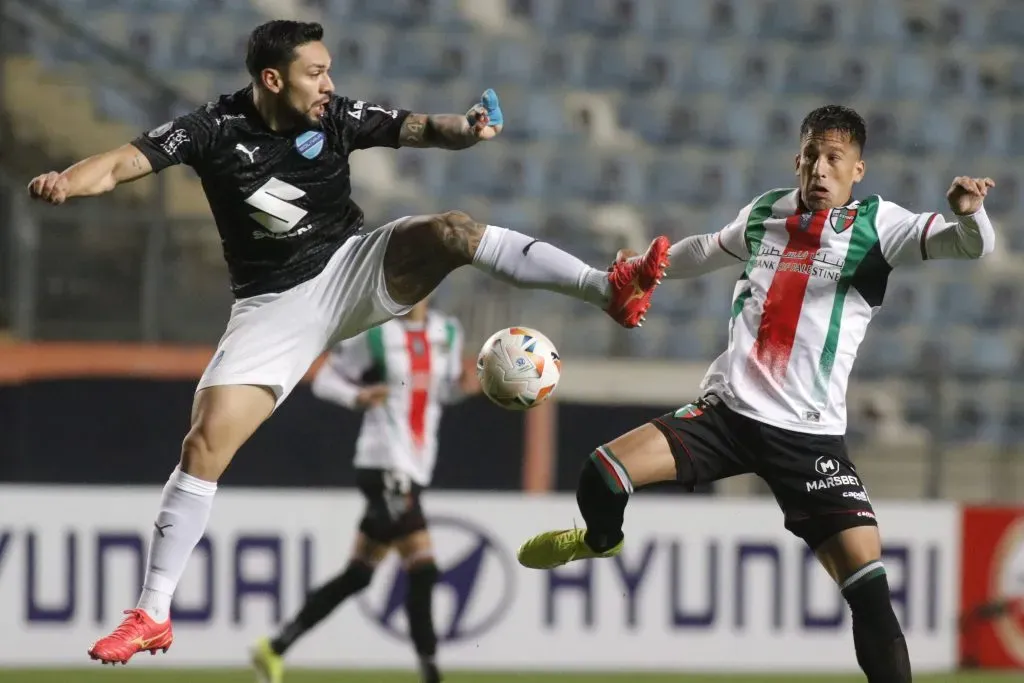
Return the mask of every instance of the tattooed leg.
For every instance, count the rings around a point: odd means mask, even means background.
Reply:
[[[550,245],[518,232],[477,222],[464,212],[451,212],[414,219],[396,228],[390,238],[384,260],[386,284],[390,296],[400,305],[412,305],[424,298],[454,269],[469,264],[519,288],[545,289],[583,300],[603,308],[608,304],[610,288],[607,273],[591,267],[573,256]]]

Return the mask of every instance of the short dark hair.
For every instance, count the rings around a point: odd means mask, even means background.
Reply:
[[[830,131],[837,131],[849,134],[851,140],[863,150],[866,144],[867,134],[865,121],[861,115],[851,108],[840,105],[826,105],[811,111],[804,119],[800,128],[800,135],[801,139],[810,134],[820,134]]]
[[[268,67],[283,70],[294,60],[294,50],[303,44],[322,40],[324,31],[321,24],[313,22],[302,22],[287,20],[273,20],[256,27],[250,35],[247,46],[246,67],[254,81],[259,81],[261,72]]]

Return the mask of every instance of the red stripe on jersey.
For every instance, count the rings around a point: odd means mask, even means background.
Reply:
[[[821,211],[813,213],[805,229],[801,229],[801,219],[807,216],[799,214],[787,218],[786,227],[789,237],[767,293],[757,337],[753,350],[755,362],[767,369],[773,378],[780,381],[784,378],[787,370],[815,255],[819,249],[822,232],[830,211]]]
[[[431,379],[430,374],[431,367],[429,342],[425,330],[406,330],[407,349],[410,361],[411,389],[409,415],[409,426],[416,446],[422,446],[425,439],[425,416],[428,400],[428,393]]]

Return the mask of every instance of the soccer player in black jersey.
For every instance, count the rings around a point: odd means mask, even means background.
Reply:
[[[348,155],[370,147],[465,149],[499,134],[503,118],[493,90],[466,114],[427,115],[386,108],[336,95],[328,73],[331,62],[319,24],[274,20],[253,30],[245,57],[251,85],[157,127],[120,148],[85,159],[62,172],[42,174],[29,183],[30,196],[54,204],[98,194],[176,164],[187,164],[198,172],[221,237],[236,299],[224,334],[199,383],[179,463],[163,490],[140,601],[112,634],[94,643],[89,656],[107,663],[126,662],[139,651],[165,651],[173,641],[169,604],[191,553],[205,531],[218,481],[238,449],[287,396],[320,353],[337,342],[406,312],[456,268],[469,264],[520,287],[546,289],[594,303],[627,328],[639,325],[666,266],[669,240],[659,236],[643,256],[618,264],[608,273],[593,268],[555,247],[511,230],[479,223],[460,211],[404,218],[364,233],[362,212],[351,198]]]

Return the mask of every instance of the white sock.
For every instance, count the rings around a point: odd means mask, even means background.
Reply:
[[[172,597],[190,556],[206,529],[217,487],[216,483],[202,480],[185,473],[176,467],[164,488],[159,512],[156,519],[148,557],[148,564],[142,591],[137,607],[144,610],[153,620],[159,623],[169,619]]]
[[[551,245],[515,231],[488,224],[475,254],[473,265],[478,268],[520,288],[533,289],[543,289],[571,296],[603,308],[607,306],[610,294],[610,287],[607,273],[591,267],[574,256]]]

